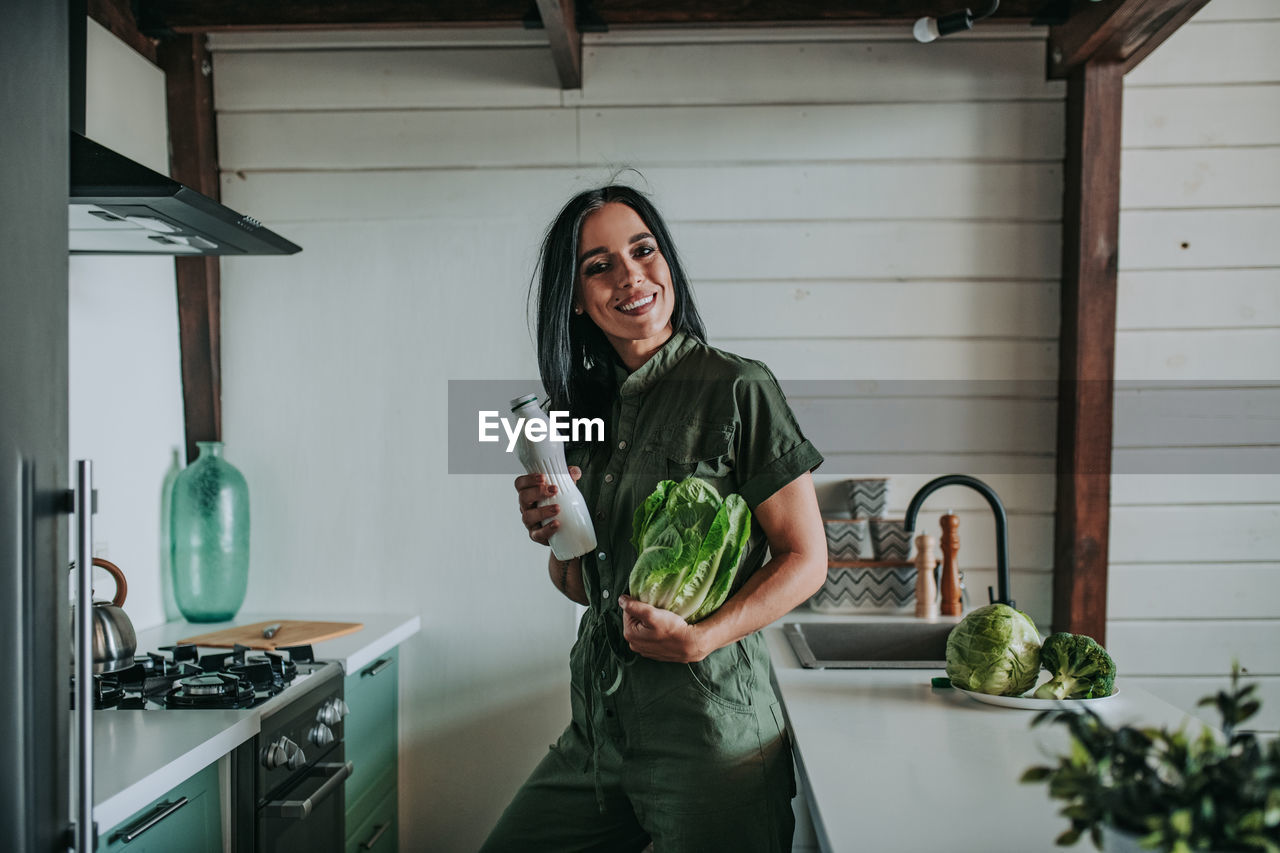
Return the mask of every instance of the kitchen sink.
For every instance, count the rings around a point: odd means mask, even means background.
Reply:
[[[824,669],[891,668],[918,669],[945,669],[946,640],[956,622],[870,621],[866,622],[812,622],[784,623],[782,629],[804,668]]]

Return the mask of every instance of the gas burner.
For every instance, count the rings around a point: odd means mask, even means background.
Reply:
[[[249,707],[255,700],[254,686],[235,675],[224,673],[203,673],[180,679],[177,685],[164,696],[164,705],[171,708],[204,708],[233,709]]]
[[[92,678],[92,707],[96,710],[118,707],[126,697],[125,690],[115,674],[94,674]],[[76,706],[76,698],[73,678],[71,696],[71,706],[73,710]]]
[[[94,678],[94,708],[107,708],[119,703],[124,697],[125,693],[124,689],[118,681],[110,678]]]
[[[297,665],[288,659],[276,654],[265,653],[261,655],[246,656],[242,662],[227,666],[225,671],[248,680],[256,690],[262,690],[274,695],[281,690],[297,676]]]
[[[116,677],[124,688],[132,694],[140,694],[141,698],[160,697],[172,688],[178,680],[200,674],[199,668],[189,663],[176,663],[172,660],[150,653],[146,658],[139,658],[135,665],[116,674]]]
[[[149,652],[144,659],[139,659],[148,670],[148,675],[165,676],[194,666],[198,659],[198,648],[193,645],[187,644],[174,646],[161,647],[158,652]]]
[[[238,645],[229,651],[201,655],[198,647],[191,644],[178,644],[135,656],[135,663],[125,669],[94,675],[94,707],[98,709],[139,710],[174,709],[240,709],[258,706],[306,679],[326,664],[317,663],[310,645],[277,648],[273,651],[255,650]]]

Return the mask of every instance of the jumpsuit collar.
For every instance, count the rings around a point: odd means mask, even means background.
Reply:
[[[646,362],[630,374],[620,362],[615,362],[614,369],[620,397],[625,399],[645,392],[664,376],[697,345],[697,339],[678,329]]]

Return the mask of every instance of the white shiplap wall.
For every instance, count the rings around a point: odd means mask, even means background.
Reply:
[[[526,289],[542,230],[566,198],[628,166],[621,179],[650,188],[674,229],[715,344],[766,361],[783,380],[847,380],[792,397],[798,415],[829,459],[819,478],[824,506],[835,511],[845,475],[891,474],[896,514],[930,476],[962,470],[987,478],[1009,505],[1014,594],[1043,626],[1051,611],[1054,413],[1057,349],[1063,86],[1043,79],[1043,31],[991,29],[927,46],[867,31],[623,32],[587,36],[583,91],[562,93],[540,33],[248,34],[213,38],[223,198],[304,246],[299,257],[223,261],[224,415],[227,438],[255,490],[254,566],[249,598],[261,604],[284,596],[312,608],[416,609],[425,631],[405,649],[401,820],[405,849],[472,850],[566,717],[564,697],[572,612],[544,579],[544,552],[529,546],[516,522],[509,478],[447,476],[444,440],[446,381],[535,377],[524,311]],[[935,532],[941,511],[960,513],[968,588],[980,603],[994,577],[993,523],[980,496],[953,488],[931,500],[922,522]],[[867,400],[902,414],[911,452],[884,456],[857,440]],[[911,417],[945,400],[947,419]],[[889,380],[936,380],[907,387]]]
[[[1108,638],[1129,679],[1193,712],[1198,698],[1224,687],[1233,657],[1259,678],[1264,706],[1256,727],[1273,733],[1280,729],[1280,471],[1275,462],[1280,436],[1274,403],[1247,410],[1237,405],[1214,409],[1207,393],[1188,390],[1208,382],[1249,382],[1280,389],[1280,154],[1280,59],[1273,47],[1280,34],[1280,8],[1271,0],[1215,0],[1126,77],[1116,376],[1132,386],[1118,397],[1116,408],[1177,393],[1207,406],[1183,414],[1217,426],[1191,432],[1202,453],[1237,473],[1217,473],[1196,464],[1193,473],[1129,473],[1144,459],[1164,452],[1172,472],[1187,472],[1190,450],[1157,445],[1136,434],[1117,431],[1113,485]],[[1210,709],[1198,709],[1207,720],[1218,721]]]
[[[167,568],[167,541],[162,522],[165,479],[177,471],[184,443],[179,344],[173,259],[165,256],[73,256],[69,264],[69,458],[93,460],[95,488],[101,497],[94,521],[94,555],[118,564],[129,582],[125,609],[139,631],[178,616]],[[86,33],[86,136],[151,168],[168,174],[164,73],[90,18]],[[114,585],[105,571],[97,568],[94,580],[97,597],[111,596]]]

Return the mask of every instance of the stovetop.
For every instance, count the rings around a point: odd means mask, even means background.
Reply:
[[[258,707],[288,689],[291,693],[328,664],[316,662],[310,645],[279,648],[269,652],[238,646],[229,651],[204,651],[194,645],[183,644],[163,647],[154,652],[136,656],[133,666],[113,672],[93,675],[94,710],[150,710],[241,709]]]

